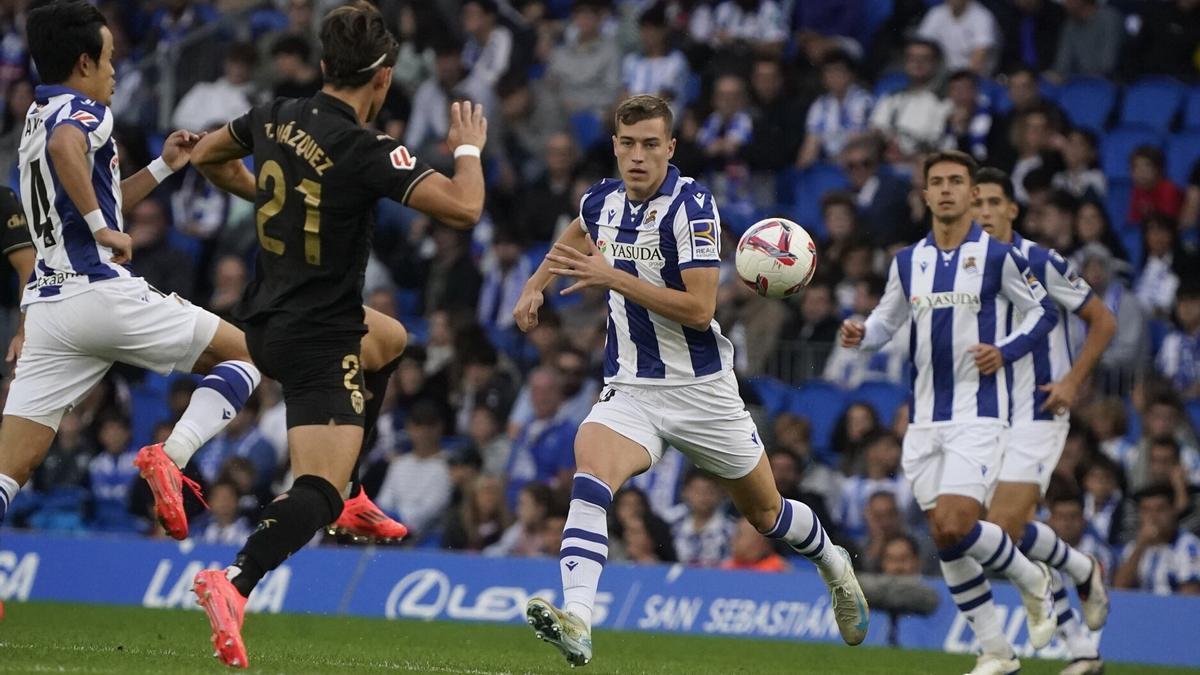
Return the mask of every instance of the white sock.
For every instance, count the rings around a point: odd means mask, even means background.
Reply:
[[[954,601],[972,628],[984,652],[1006,658],[1012,658],[1014,652],[1004,632],[1004,627],[995,606],[989,582],[981,564],[971,556],[964,556],[951,560],[941,560],[940,564],[944,578]]]
[[[1032,522],[1027,524],[1020,548],[1030,559],[1042,561],[1054,568],[1065,572],[1076,586],[1085,584],[1092,574],[1093,563],[1090,557],[1081,553],[1062,540],[1050,526],[1041,522]]]
[[[0,524],[4,521],[8,507],[11,503],[13,499],[20,490],[20,486],[14,478],[4,474],[0,474]]]
[[[835,549],[833,543],[827,540],[826,534],[814,512],[804,503],[784,498],[782,501],[779,515],[773,528],[763,534],[769,538],[781,539],[816,565],[822,577],[827,581],[840,577],[845,573],[848,563]]]
[[[564,611],[576,614],[590,629],[598,583],[607,560],[608,549],[607,526],[608,509],[612,501],[612,490],[595,476],[581,472],[574,475],[571,500],[560,547],[560,569],[563,588]]]
[[[985,521],[978,521],[968,534],[957,544],[939,551],[939,557],[943,560],[954,560],[966,554],[980,562],[983,568],[995,573],[1003,574],[1018,587],[1029,593],[1037,592],[1043,582],[1042,570],[1022,554],[1004,531],[996,524]]]
[[[1058,633],[1063,639],[1067,646],[1069,657],[1073,659],[1097,659],[1099,655],[1095,645],[1090,638],[1089,632],[1079,619],[1078,615],[1071,608],[1067,591],[1064,587],[1061,573],[1057,571],[1052,571],[1052,591],[1055,605],[1054,612],[1057,617]]]
[[[189,405],[164,444],[164,451],[178,467],[183,468],[198,449],[219,433],[240,410],[261,380],[261,376],[255,365],[242,361],[227,361],[219,364],[201,381],[191,398]]]

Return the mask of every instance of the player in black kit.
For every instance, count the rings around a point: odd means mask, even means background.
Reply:
[[[6,187],[0,187],[0,253],[4,254],[17,276],[17,292],[22,294],[24,285],[30,279],[36,260],[36,254],[22,206],[13,190]],[[14,368],[24,343],[24,313],[19,318],[18,327],[10,342],[5,359],[10,366]],[[0,284],[5,281],[0,277]]]
[[[248,660],[241,636],[245,600],[259,580],[336,519],[343,509],[342,488],[350,478],[362,443],[367,404],[360,343],[367,332],[361,294],[373,230],[371,210],[380,197],[396,200],[455,227],[469,228],[480,218],[485,188],[479,154],[486,139],[486,122],[478,105],[453,103],[447,142],[456,156],[453,180],[435,172],[395,140],[363,127],[378,113],[390,84],[399,46],[376,9],[362,1],[330,11],[321,26],[323,90],[310,99],[281,99],[259,106],[203,139],[193,152],[193,163],[220,188],[255,201],[260,252],[255,276],[234,315],[243,322],[252,359],[263,372],[281,382],[286,408],[294,486],[263,510],[257,527],[227,570],[199,572],[193,587],[210,620],[216,654],[227,665],[246,668]],[[253,152],[255,172],[252,176],[238,160]]]

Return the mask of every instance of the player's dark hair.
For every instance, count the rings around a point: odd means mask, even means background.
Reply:
[[[966,153],[956,150],[942,150],[927,156],[924,162],[923,169],[923,174],[926,181],[932,167],[940,163],[952,163],[960,165],[967,169],[969,181],[973,186],[979,166],[973,157]]]
[[[100,29],[108,24],[99,10],[84,0],[47,1],[36,5],[29,11],[26,22],[26,37],[29,50],[42,82],[49,84],[62,83],[70,77],[80,56],[85,55],[98,63],[102,50],[103,40]]]
[[[1016,202],[1015,192],[1010,177],[1003,171],[993,167],[983,167],[976,173],[974,184],[978,185],[991,184],[998,185],[1008,201]]]
[[[668,135],[671,136],[674,123],[674,116],[667,102],[660,97],[643,93],[627,99],[618,106],[614,118],[615,123],[614,128],[619,128],[620,124],[631,125],[645,120],[659,118],[664,120]]]
[[[368,83],[378,69],[394,65],[399,51],[399,44],[388,28],[383,17],[376,8],[363,0],[340,7],[330,12],[322,22],[320,33],[325,83],[341,89],[351,89],[360,87]]]

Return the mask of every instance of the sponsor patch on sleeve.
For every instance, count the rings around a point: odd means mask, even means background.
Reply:
[[[692,250],[692,259],[697,260],[719,260],[718,238],[715,221],[711,220],[701,220],[691,222]]]

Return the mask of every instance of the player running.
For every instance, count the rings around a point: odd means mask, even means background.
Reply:
[[[260,250],[256,274],[235,313],[244,323],[250,352],[263,371],[281,383],[287,411],[288,436],[294,485],[262,511],[258,526],[227,570],[201,572],[195,577],[194,590],[209,619],[217,657],[228,666],[246,667],[249,661],[241,635],[246,599],[259,581],[343,512],[342,488],[350,479],[363,439],[367,404],[363,371],[366,346],[359,343],[367,331],[361,297],[373,226],[371,212],[378,198],[392,198],[455,227],[470,228],[482,212],[484,189],[480,152],[486,140],[486,124],[480,106],[453,103],[447,142],[454,150],[456,164],[453,180],[435,172],[393,139],[364,128],[378,113],[390,86],[399,46],[376,8],[362,1],[330,11],[321,25],[323,90],[310,99],[279,99],[256,107],[201,141],[195,152],[197,166],[221,188],[256,202]],[[253,152],[256,176],[237,160]]]
[[[647,470],[662,457],[668,443],[684,452],[696,465],[720,478],[741,513],[765,536],[783,540],[815,564],[830,590],[835,618],[844,641],[854,646],[866,639],[869,610],[845,549],[832,543],[809,506],[779,495],[754,424],[740,397],[732,370],[733,348],[713,319],[719,281],[720,219],[711,192],[669,164],[675,148],[672,111],[661,97],[642,95],[625,100],[616,110],[613,146],[622,180],[605,179],[590,188],[581,201],[580,216],[569,226],[525,286],[513,315],[524,332],[536,326],[545,288],[556,275],[574,280],[564,294],[592,287],[608,289],[609,314],[605,361],[605,388],[574,441],[577,472],[559,554],[564,603],[561,609],[537,597],[528,603],[526,614],[538,637],[557,647],[571,665],[586,665],[592,658],[591,626],[596,589],[608,554],[607,522],[613,494],[631,477]]]
[[[164,295],[128,270],[132,240],[123,231],[122,212],[146,197],[162,180],[187,164],[197,135],[180,130],[167,137],[162,156],[131,177],[122,180],[112,132],[114,118],[108,107],[114,87],[112,36],[100,12],[83,0],[69,0],[32,7],[26,22],[27,44],[42,81],[26,118],[19,152],[20,188],[26,219],[36,250],[36,267],[23,292],[25,338],[0,427],[0,521],[13,497],[46,455],[63,414],[87,394],[116,360],[165,374],[175,371],[208,373],[165,444],[143,448],[135,461],[155,492],[159,516],[171,537],[184,538],[188,529],[181,498],[182,482],[198,490],[178,469],[233,417],[259,382],[259,373],[250,361],[242,335],[236,328],[175,295]]]
[[[1036,343],[1031,353],[1013,364],[1012,423],[987,519],[1002,527],[1027,557],[1053,565],[1053,593],[1059,634],[1064,638],[1072,663],[1062,672],[1066,675],[1086,675],[1104,672],[1097,649],[1071,609],[1060,575],[1067,574],[1077,589],[1087,627],[1097,631],[1106,621],[1109,603],[1099,562],[1062,541],[1049,526],[1034,519],[1038,500],[1044,496],[1063,448],[1069,427],[1069,411],[1079,386],[1087,378],[1115,333],[1116,319],[1064,257],[1013,232],[1013,222],[1019,211],[1009,176],[995,168],[980,169],[973,199],[973,216],[986,232],[999,241],[1009,243],[1027,259],[1031,270],[1054,302],[1059,323]],[[1021,668],[992,602],[988,600],[966,612],[984,652],[972,675],[1011,674]],[[990,586],[979,564],[968,570],[972,559],[961,567],[971,583],[956,592],[956,601],[963,603],[990,593]],[[1087,324],[1086,338],[1074,363],[1067,325],[1071,311]]]
[[[968,614],[974,606],[991,601],[991,593],[971,592],[983,578],[981,568],[1007,576],[1020,591],[1027,614],[1030,642],[1038,649],[1048,644],[1055,630],[1050,570],[1024,556],[1000,526],[979,520],[985,500],[999,475],[1009,417],[1008,367],[1030,353],[1056,323],[1055,310],[1022,255],[1010,246],[990,236],[971,220],[970,206],[977,163],[968,155],[952,150],[929,155],[924,164],[925,201],[933,216],[933,228],[926,238],[898,252],[892,262],[884,295],[865,323],[846,319],[841,328],[843,347],[877,350],[908,323],[912,372],[909,424],[903,446],[903,468],[918,504],[927,514],[947,584],[960,609]],[[1023,320],[1010,332],[1005,330],[1011,308],[1023,314]]]

